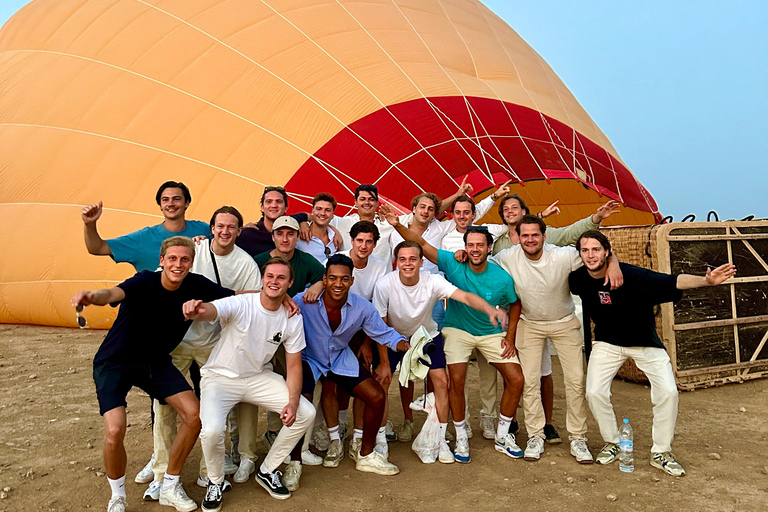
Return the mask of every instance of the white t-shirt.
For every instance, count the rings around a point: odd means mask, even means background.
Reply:
[[[261,274],[258,266],[250,255],[239,247],[235,246],[234,250],[226,256],[216,256],[216,262],[222,286],[236,291],[258,290],[262,288]],[[194,321],[183,339],[182,344],[195,348],[203,348],[215,343],[219,339],[220,329],[219,325],[206,322]],[[212,241],[207,239],[196,245],[196,253],[191,272],[203,275],[212,281],[217,282],[209,248]]]
[[[453,285],[440,275],[421,271],[418,283],[412,286],[405,286],[400,279],[399,272],[395,271],[386,275],[377,282],[374,292],[373,303],[380,315],[388,318],[388,324],[403,336],[408,337],[412,336],[420,326],[424,326],[434,338],[438,333],[438,328],[432,317],[432,311],[435,304],[438,300],[448,299],[458,288]]]
[[[262,306],[260,298],[262,294],[244,294],[216,300],[212,303],[218,311],[217,321],[222,325],[221,337],[201,370],[201,374],[211,371],[230,378],[247,378],[262,372],[265,366],[270,362],[281,342],[287,353],[298,353],[306,347],[302,317],[298,314],[290,318],[287,310],[282,306],[276,311],[269,311]]]
[[[421,236],[428,243],[436,248],[440,248],[442,244],[442,240],[445,234],[455,229],[455,221],[451,220],[443,222],[433,219]],[[396,246],[404,240],[396,230],[393,230],[390,236],[390,245],[393,252]],[[430,273],[435,274],[439,273],[437,265],[424,258],[423,270]],[[413,213],[400,217],[400,223],[409,228],[413,222]],[[391,258],[394,260],[394,253]]]
[[[379,231],[380,238],[372,254],[385,263],[388,270],[392,269],[392,248],[389,242],[390,236],[394,229],[386,220],[380,220],[377,218],[374,223]],[[341,233],[343,240],[342,250],[347,251],[351,249],[351,238],[349,233],[353,225],[361,220],[359,214],[355,213],[342,217],[334,216],[330,223]],[[406,216],[400,216],[401,222]]]
[[[354,283],[350,289],[350,293],[354,293],[370,301],[372,300],[375,285],[379,279],[389,272],[389,270],[384,262],[372,254],[368,259],[366,267],[359,269],[355,267],[353,271]],[[340,253],[349,256],[349,251],[344,251]]]
[[[546,323],[568,321],[574,316],[574,306],[568,283],[568,274],[584,265],[577,250],[573,246],[560,247],[549,244],[544,244],[542,256],[539,260],[533,261],[527,258],[520,245],[506,249],[495,255],[492,259],[509,273],[515,281],[515,291],[521,301],[522,308],[521,317],[528,321],[539,323]]]

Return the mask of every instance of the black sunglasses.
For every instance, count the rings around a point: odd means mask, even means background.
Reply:
[[[330,247],[326,246],[324,249],[324,251],[326,258],[330,257],[331,253],[331,251]]]
[[[486,226],[481,226],[471,225],[466,228],[466,232],[471,232],[475,231],[480,232],[488,232],[488,227]]]

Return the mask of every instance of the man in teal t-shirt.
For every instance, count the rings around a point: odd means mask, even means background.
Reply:
[[[494,239],[485,226],[469,226],[464,236],[465,249],[468,254],[467,262],[461,263],[455,261],[453,253],[436,249],[418,235],[399,223],[398,219],[386,205],[382,210],[387,219],[404,239],[416,241],[421,245],[425,258],[438,265],[448,281],[462,290],[476,294],[495,307],[509,309],[509,324],[506,334],[502,329],[491,324],[487,316],[450,299],[442,333],[445,340],[445,354],[450,376],[450,405],[456,431],[455,459],[459,462],[470,462],[465,415],[466,406],[464,390],[468,363],[472,352],[475,348],[484,355],[488,362],[500,371],[504,380],[504,391],[501,399],[499,420],[496,433],[495,449],[513,458],[522,458],[523,452],[516,443],[515,435],[509,432],[522,393],[523,376],[515,348],[515,337],[521,306],[514,289],[514,280],[500,267],[487,261]]]
[[[85,243],[89,253],[95,255],[109,255],[116,263],[127,262],[134,266],[136,271],[148,270],[155,271],[158,267],[161,243],[170,236],[184,236],[192,238],[201,235],[206,236],[210,234],[210,224],[200,221],[187,221],[184,216],[191,201],[191,196],[187,186],[180,182],[168,181],[161,185],[156,194],[156,199],[165,220],[160,224],[147,227],[120,237],[105,240],[99,235],[96,224],[104,209],[101,202],[83,207],[81,214],[85,230]]]

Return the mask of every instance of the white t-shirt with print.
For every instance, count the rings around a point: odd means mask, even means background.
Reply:
[[[282,342],[287,353],[298,353],[306,347],[302,318],[299,313],[290,318],[287,310],[282,306],[276,311],[270,311],[263,307],[260,300],[261,294],[243,294],[217,300],[212,303],[218,310],[217,320],[222,326],[221,337],[201,370],[201,374],[211,371],[230,378],[247,378],[262,372],[265,366],[270,362],[278,347]]]
[[[222,286],[236,291],[261,290],[262,284],[260,270],[252,257],[245,251],[236,245],[233,251],[224,256],[215,255],[216,262]],[[219,339],[220,329],[218,323],[194,321],[185,335],[182,344],[193,348],[204,348],[215,343]],[[191,272],[203,275],[213,282],[217,282],[211,257],[210,246],[212,242],[209,238],[196,245],[196,253]]]
[[[435,304],[438,300],[448,299],[458,288],[449,282],[439,274],[433,274],[423,271],[419,272],[419,280],[417,284],[408,287],[402,283],[397,270],[386,275],[377,282],[374,292],[373,303],[380,315],[388,318],[388,324],[404,337],[411,337],[422,324],[433,338],[438,334],[438,326],[432,318],[432,311]]]

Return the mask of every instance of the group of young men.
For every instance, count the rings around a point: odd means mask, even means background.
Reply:
[[[552,422],[552,383],[548,339],[554,346],[563,369],[570,451],[579,463],[594,462],[586,441],[588,404],[606,443],[595,459],[607,465],[618,457],[618,429],[610,398],[610,382],[628,356],[649,376],[654,413],[652,465],[678,477],[685,472],[670,451],[677,413],[677,391],[670,361],[656,333],[653,305],[680,299],[683,289],[722,284],[736,269],[727,263],[700,276],[661,274],[618,262],[598,225],[619,208],[610,200],[591,216],[565,228],[548,229],[542,218],[560,212],[555,203],[535,217],[506,183],[476,205],[466,182],[446,202],[427,192],[412,199],[412,213],[398,216],[389,205],[380,203],[376,185],[359,185],[355,192],[356,213],[336,218],[336,199],[322,192],[314,198],[311,212],[287,216],[288,195],[282,187],[266,187],[261,199],[262,219],[245,227],[241,214],[229,205],[217,209],[208,224],[185,220],[191,196],[184,183],[169,181],[160,186],[156,197],[164,222],[115,239],[103,240],[95,227],[103,209],[100,202],[82,210],[87,251],[133,264],[138,273],[114,288],[77,292],[71,305],[120,305],[117,317],[94,359],[94,381],[105,426],[104,459],[112,494],[107,511],[124,512],[126,395],[136,385],[153,397],[154,455],[135,481],[150,484],[143,497],[186,512],[198,509],[179,481],[181,469],[199,435],[203,452],[197,483],[206,489],[202,510],[220,511],[223,493],[232,487],[225,475],[241,484],[251,476],[273,497],[284,500],[299,488],[303,465],[338,466],[344,456],[350,397],[354,397],[349,453],[360,471],[392,476],[400,471],[389,459],[388,440],[410,441],[415,434],[411,409],[413,386],[400,378],[404,422],[396,432],[389,419],[388,390],[399,363],[402,372],[425,375],[433,394],[440,427],[438,461],[470,463],[470,429],[466,383],[469,360],[477,356],[480,373],[482,435],[508,457],[539,460],[547,443],[561,442]],[[256,466],[258,406],[268,411],[264,440],[271,447],[261,464]],[[522,399],[528,442],[524,450],[517,443],[516,411]],[[504,225],[474,225],[497,202]],[[421,350],[431,347],[420,372],[413,368],[409,350]],[[585,330],[576,315],[572,293],[582,298]],[[497,418],[495,414],[498,373],[504,382]],[[453,417],[455,445],[450,449],[449,416]],[[585,374],[583,349],[592,349]],[[450,208],[451,220],[435,219]],[[228,431],[231,449],[224,448]],[[596,326],[592,343],[590,321]]]

